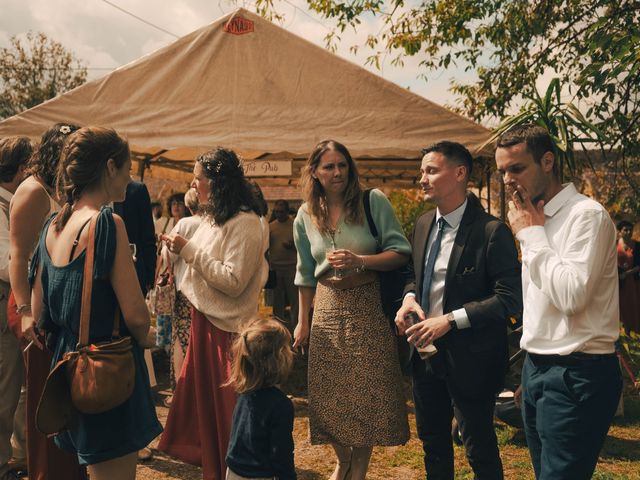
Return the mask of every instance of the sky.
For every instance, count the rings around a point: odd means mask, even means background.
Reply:
[[[113,4],[179,37],[187,34],[234,10],[238,5],[254,12],[254,5],[251,1],[207,0],[177,0],[173,1],[139,0],[0,0],[0,47],[9,46],[9,37],[30,31],[43,32],[77,55],[88,67],[90,80],[106,75],[113,69],[133,61],[175,41],[175,37],[130,16],[118,9]],[[451,69],[445,72],[431,72],[427,81],[417,76],[423,72],[418,65],[420,59],[416,57],[406,59],[403,67],[391,66],[392,55],[387,55],[380,69],[365,65],[367,50],[361,47],[357,56],[350,52],[351,45],[362,45],[367,34],[378,34],[382,25],[378,19],[366,19],[356,33],[348,30],[342,34],[337,54],[403,87],[407,88],[441,105],[455,105],[455,96],[447,90],[452,77],[467,79],[473,78],[461,70]],[[280,26],[324,48],[324,37],[331,29],[332,23],[307,10],[305,0],[276,0],[277,9],[286,17]]]

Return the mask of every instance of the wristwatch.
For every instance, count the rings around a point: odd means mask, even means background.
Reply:
[[[449,312],[446,317],[447,320],[452,331],[457,330],[458,327],[456,322],[455,319],[453,312]]]

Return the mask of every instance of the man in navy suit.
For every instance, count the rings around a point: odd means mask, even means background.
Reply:
[[[129,242],[136,245],[136,256],[135,267],[142,291],[144,296],[154,283],[156,260],[156,253],[155,234],[149,192],[142,182],[132,181],[127,185],[125,201],[114,203],[114,212],[122,217],[128,234]]]
[[[505,224],[485,212],[476,196],[467,193],[467,184],[471,173],[472,156],[464,146],[453,142],[441,142],[423,150],[420,182],[425,199],[437,207],[418,218],[412,238],[413,257],[410,263],[403,304],[396,316],[396,324],[416,349],[412,354],[413,389],[418,435],[423,444],[427,478],[453,480],[454,470],[451,424],[454,414],[459,424],[468,459],[477,480],[503,479],[503,472],[493,425],[493,416],[496,394],[501,390],[508,362],[507,337],[507,319],[522,311],[521,270],[513,235]]]
[[[153,286],[155,277],[156,253],[155,232],[150,197],[146,185],[136,181],[132,181],[127,185],[125,201],[114,203],[114,212],[122,217],[126,228],[129,242],[136,245],[135,266],[136,272],[143,295],[146,296],[147,291]],[[148,447],[138,451],[138,460],[145,461],[152,459],[153,454]],[[153,367],[153,363],[149,363],[151,357],[145,358],[150,371]]]

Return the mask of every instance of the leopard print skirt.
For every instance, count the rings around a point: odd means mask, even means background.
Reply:
[[[402,380],[395,340],[381,306],[378,280],[369,284],[342,290],[319,284],[316,290],[313,320],[310,333],[308,377],[310,437],[312,444],[336,443],[344,446],[357,447],[402,445],[409,439],[409,432]]]

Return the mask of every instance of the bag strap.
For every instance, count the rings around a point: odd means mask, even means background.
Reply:
[[[79,329],[79,346],[85,346],[89,344],[89,333],[93,280],[93,276],[95,252],[95,236],[98,213],[90,219],[85,259],[83,284],[81,302],[80,322]],[[117,305],[114,317],[112,335],[115,338],[119,333],[120,308]]]
[[[363,204],[366,218],[371,235],[375,238],[377,243],[379,244],[378,231],[375,224],[374,220],[372,216],[370,201],[370,196],[372,189],[366,189],[363,193]],[[378,244],[379,248],[382,247]]]

